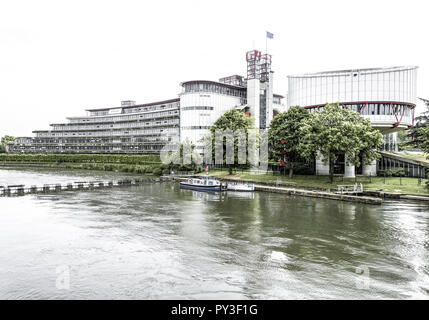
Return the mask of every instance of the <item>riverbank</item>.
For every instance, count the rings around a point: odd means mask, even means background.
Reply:
[[[0,163],[0,167],[7,168],[41,168],[64,169],[76,169],[83,170],[102,171],[125,172],[123,173],[151,174],[160,175],[164,173],[169,173],[160,165],[138,165],[128,164],[106,163],[27,163],[5,162]]]
[[[363,188],[367,195],[379,197],[402,199],[410,198],[417,196],[422,199],[429,201],[429,188],[426,187],[426,179],[422,180],[420,186],[417,178],[399,177],[361,177],[352,178],[334,177],[334,182],[330,183],[328,176],[295,175],[292,179],[283,175],[268,173],[262,173],[258,174],[247,171],[238,171],[231,175],[229,175],[227,170],[211,170],[210,174],[224,181],[242,181],[271,186],[309,190],[325,192],[331,192],[337,190],[339,185],[352,185],[356,183],[363,185]]]
[[[162,164],[158,155],[142,155],[102,154],[0,154],[0,167],[37,167],[60,168],[72,169],[95,170],[121,172],[143,174],[150,174],[159,175],[169,173],[168,167]]]

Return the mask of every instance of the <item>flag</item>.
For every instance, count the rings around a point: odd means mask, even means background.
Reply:
[[[273,33],[271,33],[267,31],[266,33],[266,37],[270,39],[273,39]]]

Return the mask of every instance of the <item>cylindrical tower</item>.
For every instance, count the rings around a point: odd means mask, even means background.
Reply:
[[[322,107],[327,103],[339,103],[345,107],[355,110],[370,120],[372,125],[384,133],[392,132],[412,126],[414,121],[414,110],[416,103],[416,75],[417,67],[412,66],[406,67],[380,68],[334,71],[288,76],[288,106],[300,106],[310,109]]]
[[[202,151],[203,145],[201,139],[209,133],[209,127],[223,114],[227,111],[236,108],[242,109],[244,107],[246,98],[246,88],[241,86],[237,86],[224,83],[204,80],[195,80],[182,83],[182,92],[180,96],[180,139],[182,142],[187,140],[193,142],[199,150],[197,151]]]
[[[328,103],[338,103],[344,107],[354,110],[370,120],[372,126],[385,134],[394,133],[402,129],[407,129],[414,125],[414,114],[416,103],[416,81],[417,67],[413,66],[406,67],[374,68],[323,72],[288,76],[288,106],[300,106],[313,111],[323,107]],[[339,165],[342,169],[345,176],[353,177],[355,173],[355,167],[347,164],[347,155],[344,155],[344,159]],[[375,161],[370,165],[365,165],[360,169],[363,175],[376,175],[376,165]],[[316,174],[326,174],[326,165],[320,160],[316,160]]]

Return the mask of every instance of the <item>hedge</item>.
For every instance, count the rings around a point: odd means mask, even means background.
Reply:
[[[141,165],[154,164],[159,164],[161,163],[159,155],[121,155],[117,154],[113,155],[109,154],[0,154],[0,162],[36,163],[102,163],[107,164],[111,163]]]

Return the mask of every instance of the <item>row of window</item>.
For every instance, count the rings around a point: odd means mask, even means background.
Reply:
[[[179,111],[177,110],[171,110],[173,111],[168,111],[153,113],[140,114],[132,115],[125,115],[113,116],[98,118],[90,118],[92,117],[84,118],[80,118],[72,119],[71,118],[70,123],[86,123],[103,122],[107,122],[126,121],[139,119],[144,118],[152,118],[159,117],[172,116],[177,115],[178,117]]]
[[[179,102],[174,102],[168,104],[149,106],[144,107],[128,108],[124,108],[119,112],[117,113],[125,113],[123,114],[141,112],[158,110],[162,110],[172,108],[176,108],[179,106]],[[93,116],[99,116],[108,115],[110,111],[111,110],[115,110],[116,109],[108,109],[110,110],[91,111],[90,110],[90,115]]]
[[[183,111],[188,110],[214,110],[214,107],[204,106],[191,106],[187,107],[183,107],[182,109]]]
[[[100,139],[88,138],[84,139],[80,138],[68,139],[35,139],[30,143],[24,143],[27,144],[37,145],[44,144],[83,144],[94,143],[101,144],[124,143],[145,143],[164,142],[171,141],[171,137],[165,136],[159,136],[155,137],[134,137],[130,138],[110,139]]]
[[[355,111],[363,115],[392,115],[401,116],[402,114],[405,116],[411,116],[413,107],[400,104],[380,103],[371,103],[369,104],[360,104],[346,105],[344,106]],[[309,111],[312,112],[319,108],[310,108]]]
[[[116,136],[131,135],[154,134],[158,134],[164,132],[178,132],[178,127],[172,127],[168,128],[152,129],[140,130],[118,131],[110,131],[82,132],[72,133],[69,137],[76,136]],[[62,133],[58,133],[44,132],[40,133],[40,132],[36,134],[38,138],[49,137],[65,137],[66,135]]]
[[[241,97],[246,97],[246,91],[243,87],[243,89],[236,89],[228,87],[224,85],[211,83],[187,83],[185,84],[184,85],[184,92],[186,93],[197,92],[207,92],[223,94],[232,96]]]
[[[132,122],[120,123],[108,125],[104,124],[105,125],[90,125],[82,126],[84,125],[74,126],[67,125],[63,126],[53,126],[53,131],[64,131],[68,130],[71,131],[90,130],[109,129],[132,128],[136,128],[134,127],[141,128],[147,126],[171,125],[179,124],[179,119],[173,119],[171,120],[156,121],[144,122],[138,122],[134,121]],[[64,134],[67,135],[67,133]],[[69,134],[72,135],[72,133]]]
[[[193,130],[205,129],[209,129],[211,127],[209,126],[183,126],[185,127],[181,127],[181,129],[186,129],[184,130],[188,129]]]
[[[79,150],[82,150],[82,152],[86,152],[90,151],[94,152],[105,151],[109,152],[122,151],[135,151],[144,150],[145,152],[149,151],[154,150],[158,151],[162,149],[164,144],[158,145],[141,145],[129,146],[125,145],[121,146],[36,146],[38,147],[32,146],[22,146],[14,148],[15,151],[22,151],[34,153],[43,152],[48,152],[50,151],[55,153],[59,151],[66,152],[70,152],[77,151],[79,154]]]

